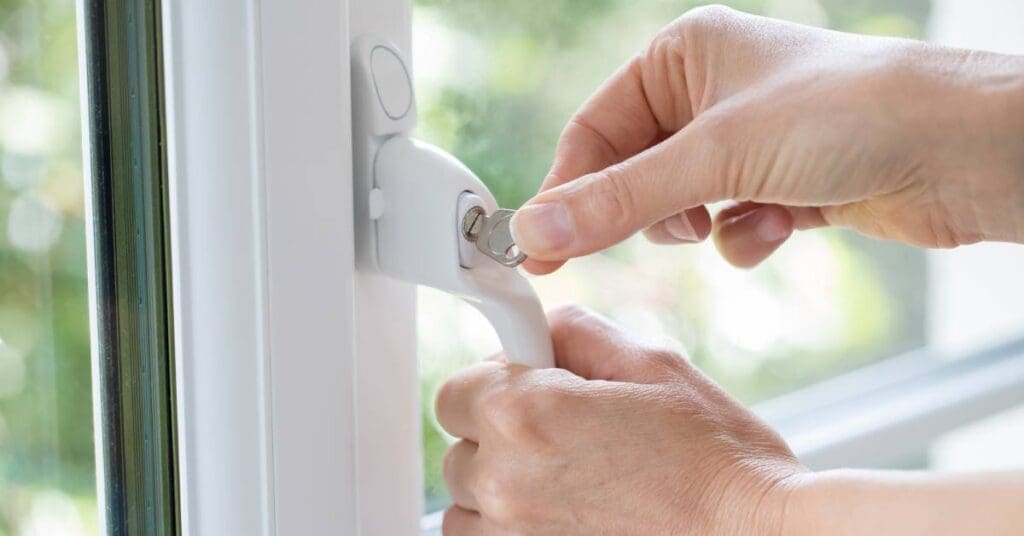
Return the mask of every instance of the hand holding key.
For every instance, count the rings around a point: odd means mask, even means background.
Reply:
[[[794,230],[839,224],[869,235],[929,247],[949,247],[984,240],[1024,242],[1024,61],[1024,57],[942,48],[914,41],[842,34],[739,13],[725,8],[709,7],[690,11],[660,33],[649,46],[601,87],[568,123],[558,144],[554,164],[538,195],[516,214],[512,228],[520,247],[532,257],[524,266],[535,274],[553,271],[565,260],[604,249],[641,230],[656,244],[697,243],[713,231],[720,253],[736,266],[754,266],[781,245]],[[735,202],[712,221],[705,205],[727,199]]]
[[[831,224],[923,246],[950,246],[980,240],[1024,240],[1024,58],[940,48],[909,41],[841,34],[745,15],[721,8],[702,8],[679,19],[593,96],[567,125],[542,192],[512,217],[516,241],[531,258],[524,266],[537,274],[552,271],[567,259],[607,247],[642,229],[657,243],[696,242],[714,231],[719,249],[734,265],[753,266],[775,250],[794,230]],[[561,309],[549,318],[558,368],[539,370],[495,360],[462,371],[443,386],[437,401],[439,423],[460,440],[448,450],[444,474],[455,503],[445,515],[445,536],[616,534],[832,534],[1019,534],[1024,517],[1020,509],[1024,474],[954,476],[856,471],[809,472],[799,464],[782,439],[683,358],[633,340],[600,318],[578,309]],[[711,222],[706,203],[735,200]]]

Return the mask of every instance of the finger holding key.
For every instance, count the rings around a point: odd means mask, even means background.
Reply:
[[[743,217],[714,219],[722,255],[737,266],[754,266],[782,244],[792,230],[830,225],[846,226],[867,235],[925,247],[952,247],[984,240],[1024,242],[1024,221],[1015,212],[1024,196],[1019,164],[1024,148],[1022,103],[1024,58],[932,46],[913,41],[838,33],[740,13],[720,6],[692,10],[662,31],[644,51],[618,72],[572,117],[559,140],[554,163],[538,194],[514,215],[511,228],[520,248],[531,257],[524,268],[538,274],[553,271],[568,259],[605,249],[643,229],[657,243],[692,243],[706,238],[703,206],[720,201],[753,202],[769,207]]]

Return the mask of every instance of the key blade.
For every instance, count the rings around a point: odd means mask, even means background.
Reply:
[[[500,264],[509,267],[516,267],[526,260],[527,256],[518,249],[511,233],[510,223],[515,211],[506,209],[499,209],[492,214],[484,216],[485,220],[476,240],[476,245],[480,251]]]

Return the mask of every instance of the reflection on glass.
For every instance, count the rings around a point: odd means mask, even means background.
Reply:
[[[601,254],[573,261],[555,275],[533,280],[546,306],[575,301],[599,311],[643,337],[679,346],[706,372],[745,402],[756,402],[924,343],[924,258],[919,252],[833,230],[798,235],[767,263],[752,272],[733,269],[719,259],[710,245],[670,248],[656,247],[636,238]],[[547,170],[559,132],[571,113],[605,78],[642,47],[658,29],[699,2],[614,0],[578,1],[417,0],[414,30],[415,71],[421,117],[418,136],[448,149],[480,175],[505,207],[516,207],[531,196]],[[437,430],[430,403],[439,383],[452,371],[499,347],[482,317],[450,297],[423,290],[420,303],[420,352],[423,383],[427,510],[439,509],[447,498],[439,471],[447,439]],[[854,3],[837,0],[742,0],[725,3],[737,8],[810,24],[857,32],[920,37],[929,13],[929,0],[867,0]],[[444,318],[452,330],[436,330],[436,318]]]
[[[94,482],[87,291],[86,284],[75,18],[75,5],[71,0],[0,0],[0,534],[39,535],[96,534],[97,515]]]

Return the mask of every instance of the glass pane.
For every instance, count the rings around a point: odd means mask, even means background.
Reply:
[[[926,258],[918,251],[833,230],[800,234],[762,266],[752,271],[736,270],[720,260],[711,245],[665,248],[635,238],[606,252],[571,262],[557,274],[533,280],[546,306],[575,301],[599,311],[644,338],[676,340],[702,369],[747,403],[760,401],[925,343]],[[657,30],[699,2],[679,1],[637,2],[632,0],[513,2],[467,0],[417,1],[414,30],[417,86],[421,118],[418,136],[448,149],[480,175],[505,207],[517,207],[534,193],[550,164],[557,136],[572,112],[601,82],[645,44]],[[482,317],[450,297],[423,290],[420,306],[421,367],[423,378],[427,510],[439,508],[446,499],[440,472],[445,439],[437,430],[430,401],[440,381],[450,372],[499,347]],[[931,7],[929,0],[871,0],[856,2],[825,0],[750,0],[725,2],[743,10],[849,31],[917,37],[923,36]],[[448,318],[453,330],[428,329],[435,318]]]
[[[963,427],[945,435],[934,442],[927,456],[928,466],[937,470],[950,471],[981,471],[1018,470],[1024,469],[1024,451],[1021,447],[1024,443],[1024,406],[1020,406]]]
[[[0,0],[0,534],[65,535],[97,533],[97,510],[95,490],[83,191],[76,39],[75,4],[70,0]]]

